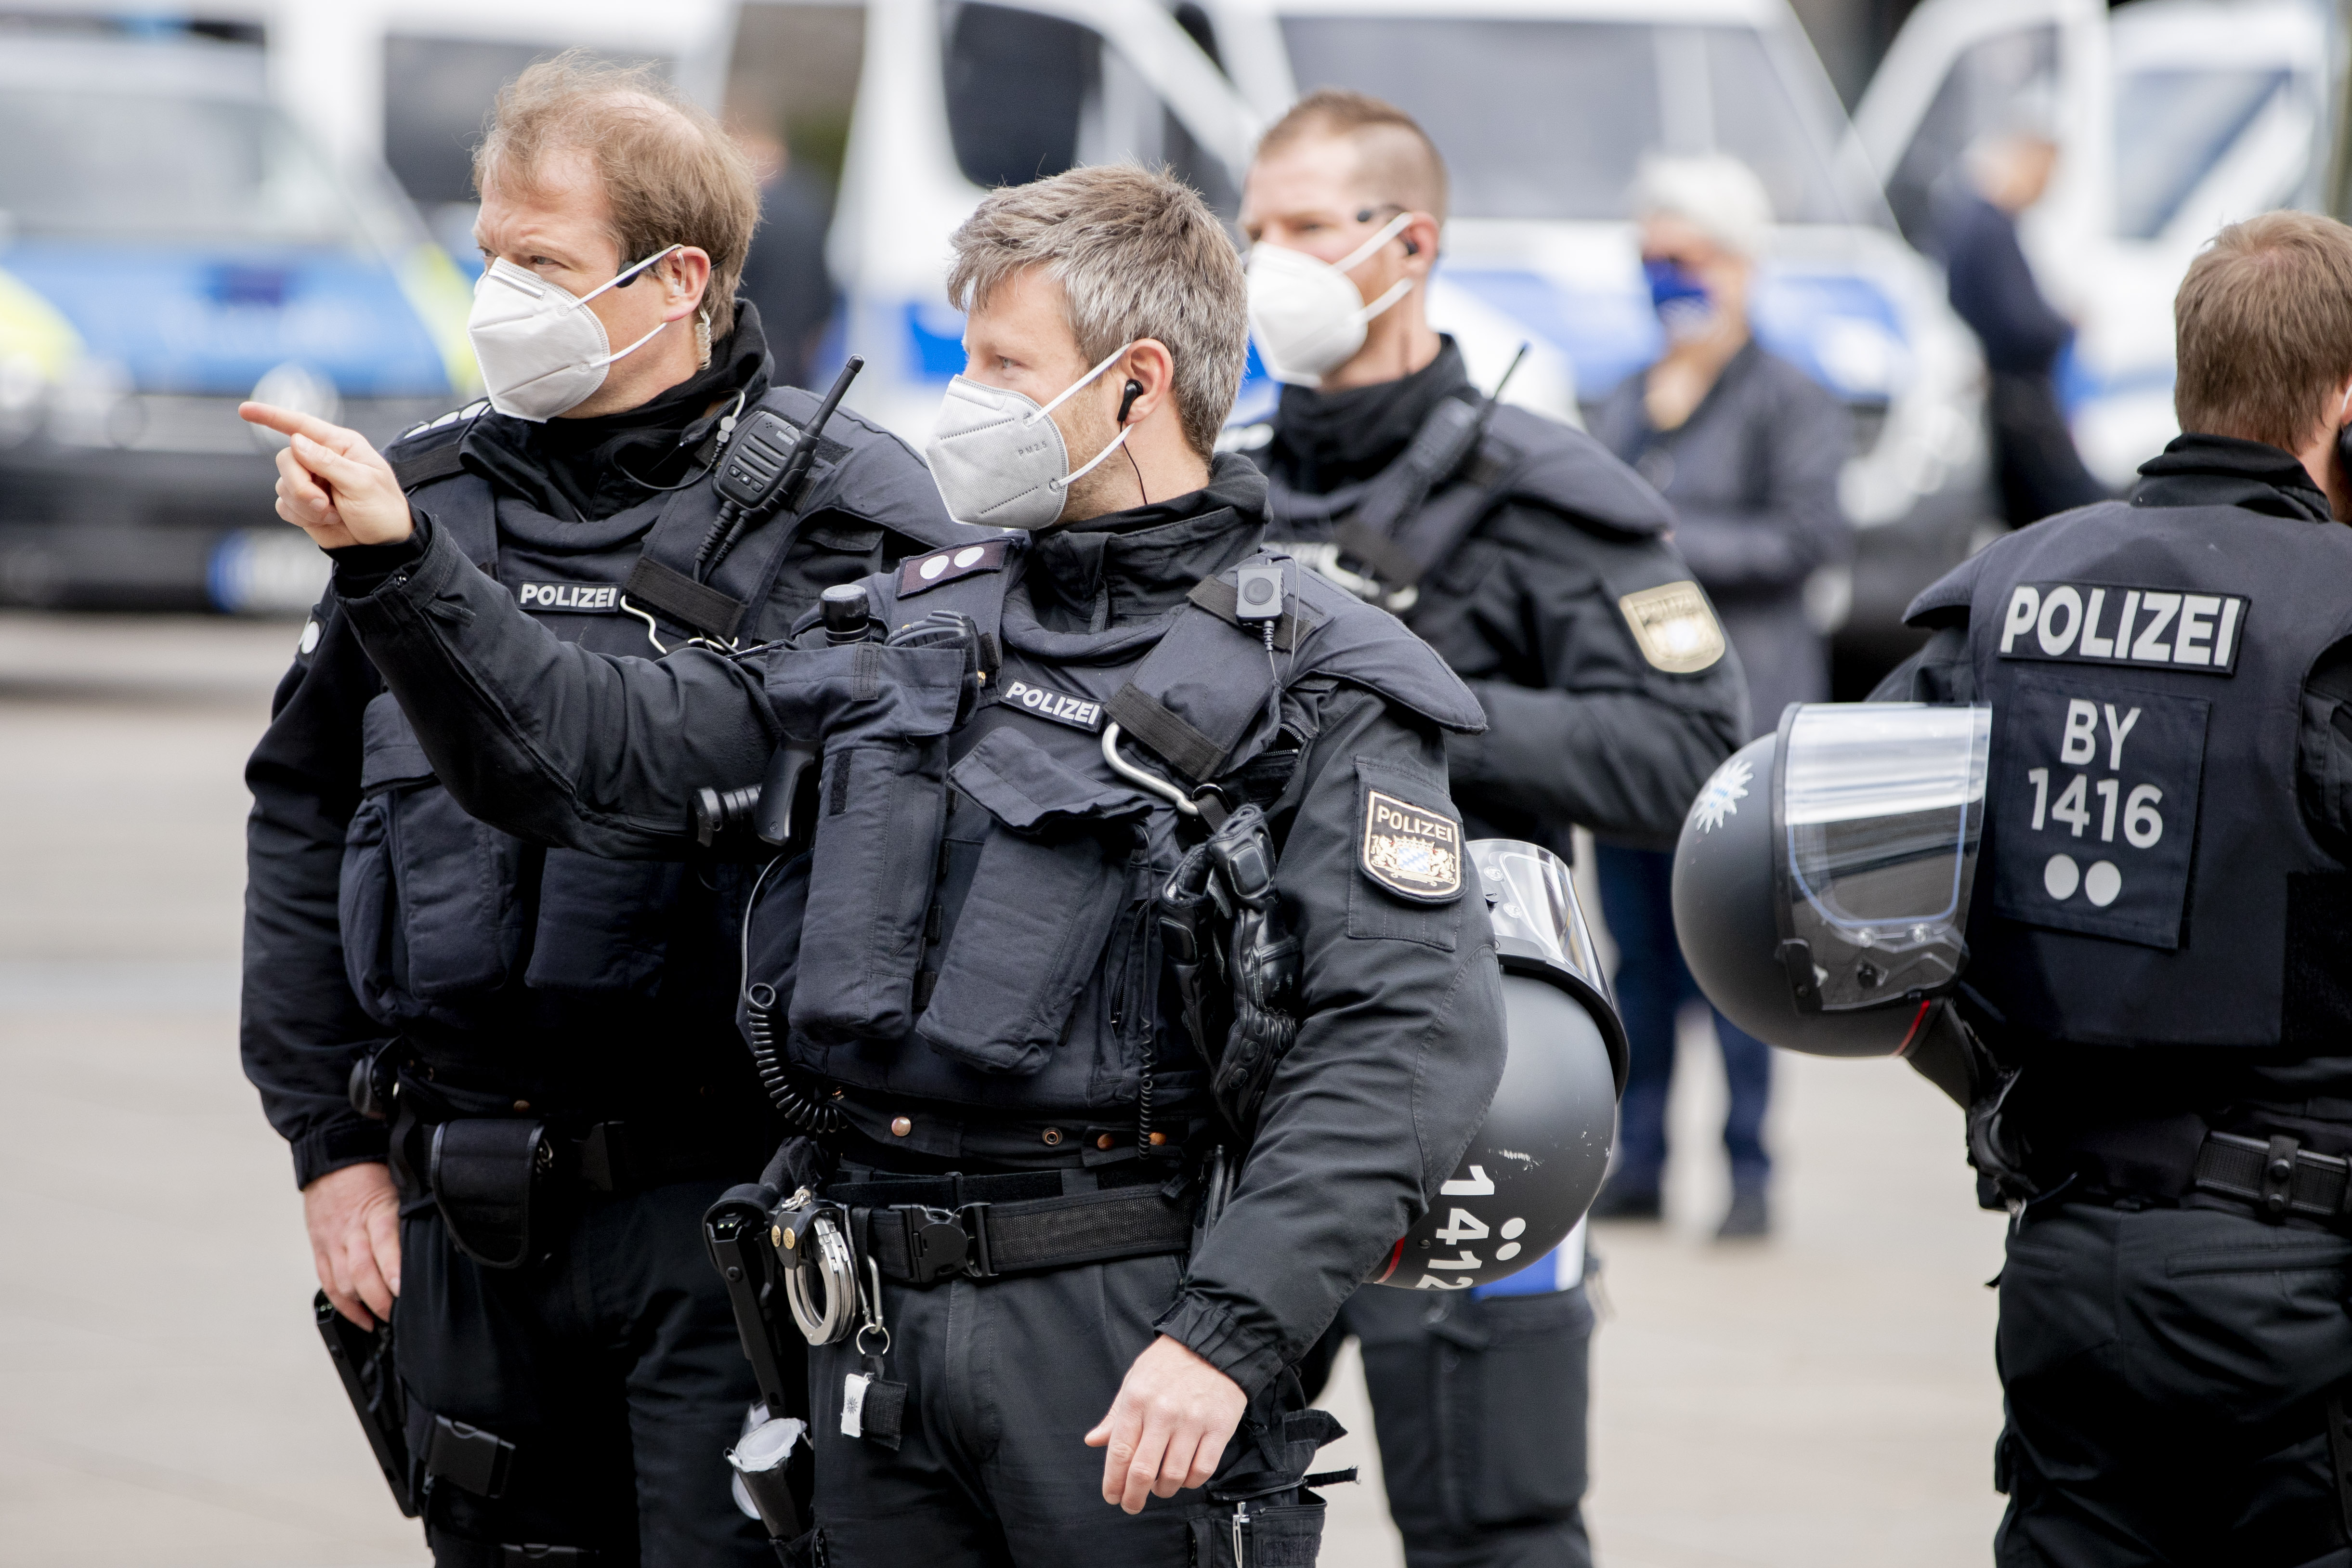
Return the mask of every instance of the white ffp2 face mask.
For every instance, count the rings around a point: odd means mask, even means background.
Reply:
[[[1123,424],[1117,437],[1082,468],[1071,472],[1066,443],[1050,413],[1096,379],[1133,345],[1122,346],[1043,406],[1018,391],[985,385],[958,374],[950,380],[925,457],[951,518],[969,523],[1034,531],[1060,521],[1070,485],[1104,462],[1123,445],[1133,426]]]
[[[1409,224],[1412,214],[1401,213],[1349,255],[1334,264],[1265,241],[1253,247],[1247,267],[1249,322],[1267,372],[1279,382],[1318,386],[1322,376],[1350,359],[1363,346],[1367,324],[1411,290],[1413,279],[1403,279],[1369,304],[1347,273],[1369,258]]]
[[[685,247],[676,244],[619,272],[614,279],[580,297],[502,258],[494,258],[478,281],[467,328],[490,404],[499,413],[538,423],[565,414],[591,397],[604,383],[610,364],[645,344],[669,324],[667,321],[627,347],[613,353],[604,324],[585,303]]]

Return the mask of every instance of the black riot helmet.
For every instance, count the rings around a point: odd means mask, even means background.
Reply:
[[[1863,704],[1791,704],[1774,735],[1756,740],[1723,763],[1700,792],[1683,826],[1673,868],[1672,908],[1682,952],[1702,992],[1735,1025],[1769,1044],[1807,1054],[1841,1057],[1895,1056],[1910,1048],[1934,999],[1952,989],[1966,961],[1965,929],[1983,815],[1990,721],[1990,708],[1866,702]]]
[[[1481,879],[1501,964],[1508,1057],[1485,1123],[1421,1221],[1394,1247],[1371,1282],[1406,1289],[1459,1289],[1497,1281],[1549,1255],[1580,1220],[1600,1187],[1612,1144],[1616,1103],[1629,1062],[1624,1032],[1565,865],[1547,848],[1521,841],[1482,838],[1466,847]]]

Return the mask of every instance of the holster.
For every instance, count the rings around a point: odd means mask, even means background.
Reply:
[[[426,1179],[456,1248],[482,1267],[497,1269],[520,1268],[540,1254],[534,1241],[547,1234],[552,1216],[545,1212],[559,1188],[553,1179],[559,1152],[545,1122],[535,1120],[470,1118],[441,1122],[432,1129]]]
[[[1247,1137],[1276,1067],[1297,1038],[1296,991],[1300,962],[1299,942],[1287,930],[1273,880],[1276,857],[1270,829],[1259,806],[1246,803],[1184,858],[1160,895],[1159,919],[1188,1031],[1212,1071],[1212,1093],[1233,1129]]]
[[[362,1329],[336,1310],[322,1289],[314,1294],[313,1317],[361,1426],[398,1507],[405,1517],[416,1518],[419,1510],[411,1483],[411,1466],[405,1436],[404,1398],[395,1370],[391,1325],[380,1324],[373,1331]]]

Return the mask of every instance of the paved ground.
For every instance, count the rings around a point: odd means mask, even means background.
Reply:
[[[237,774],[294,638],[289,626],[0,616],[0,1563],[61,1568],[350,1568],[424,1562],[415,1530],[391,1508],[307,1319],[311,1274],[286,1159],[237,1072],[233,1028],[244,795]],[[1988,1482],[1999,1400],[1989,1365],[2000,1222],[1972,1209],[1953,1110],[1898,1067],[1784,1060],[1776,1131],[1784,1163],[1777,1239],[1730,1250],[1706,1241],[1724,1179],[1705,1125],[1720,1103],[1719,1077],[1693,1071],[1676,1114],[1684,1134],[1664,1229],[1602,1231],[1607,1310],[1596,1362],[1593,1531],[1606,1568],[1832,1568],[1982,1563],[1998,1509]],[[1402,1561],[1373,1487],[1339,1489],[1325,1563],[1374,1568]],[[1326,1462],[1370,1459],[1360,1380],[1348,1373],[1329,1401],[1358,1433]]]

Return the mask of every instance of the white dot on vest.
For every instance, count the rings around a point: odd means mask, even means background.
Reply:
[[[970,568],[982,557],[983,546],[966,546],[953,556],[953,564],[959,569]]]
[[[935,580],[946,571],[949,563],[949,558],[945,555],[938,555],[926,560],[919,569],[919,575],[926,580]]]

